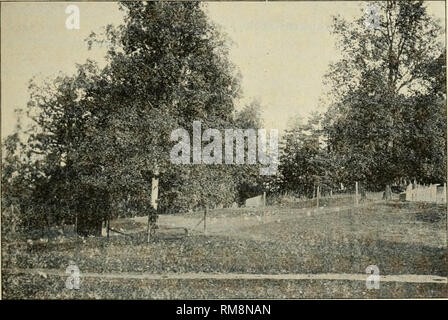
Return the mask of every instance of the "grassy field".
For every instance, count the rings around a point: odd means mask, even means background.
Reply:
[[[65,276],[40,273],[39,275],[11,272],[14,268],[29,269],[38,268],[64,271],[72,260],[83,273],[118,274],[125,272],[139,274],[228,273],[249,274],[308,274],[331,273],[365,274],[366,266],[377,265],[382,275],[405,275],[409,274],[447,276],[446,227],[446,205],[439,205],[377,201],[365,203],[356,208],[345,205],[321,208],[269,207],[258,209],[223,209],[210,211],[207,218],[207,234],[202,233],[201,213],[165,216],[160,217],[161,228],[150,244],[146,244],[144,232],[140,232],[139,227],[144,228],[144,218],[116,221],[115,226],[134,228],[131,236],[116,236],[109,238],[59,238],[30,241],[23,239],[2,242],[2,298],[104,298],[108,299],[189,298],[197,299],[208,298],[364,298],[387,297],[397,298],[416,297],[447,297],[447,285],[443,283],[381,283],[380,290],[367,290],[365,281],[319,280],[176,279],[129,279],[81,278],[80,290],[65,290]],[[181,227],[189,229],[188,237],[177,231],[171,227]]]

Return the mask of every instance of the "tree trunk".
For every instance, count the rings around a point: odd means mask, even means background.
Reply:
[[[76,229],[77,234],[81,236],[102,236],[102,226],[107,213],[108,216],[110,210],[109,193],[103,189],[92,186],[86,185],[80,188],[80,192],[77,196],[77,200],[78,204],[76,210],[77,210]]]
[[[107,239],[109,239],[110,233],[110,218],[108,215],[106,223],[106,227]]]
[[[361,197],[361,201],[367,200],[366,191],[364,188],[361,188],[361,193],[360,191]]]
[[[151,192],[151,210],[149,210],[148,215],[147,236],[147,243],[149,243],[152,234],[157,227],[157,219],[158,197],[158,187],[159,181],[158,177],[159,173],[157,167],[154,171],[152,179]]]
[[[384,190],[383,196],[383,200],[392,200],[392,194],[390,185],[388,185],[390,184],[386,185],[385,192]]]
[[[103,219],[96,214],[92,213],[89,213],[83,212],[78,214],[76,231],[78,235],[83,236],[101,236],[102,226]]]
[[[204,207],[204,218],[203,216],[204,223],[203,228],[204,226],[204,234],[206,234],[206,219],[208,208],[208,207],[206,204]]]

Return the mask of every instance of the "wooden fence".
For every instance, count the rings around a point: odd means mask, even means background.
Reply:
[[[416,185],[409,184],[406,190],[405,195],[405,200],[408,201],[416,202],[418,201],[423,202],[446,203],[446,183],[442,185],[438,184],[422,185],[414,184]]]

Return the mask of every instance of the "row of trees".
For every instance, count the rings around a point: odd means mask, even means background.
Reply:
[[[298,191],[302,194],[311,195],[315,186],[334,188],[340,183],[351,185],[357,180],[372,190],[384,189],[388,185],[416,180],[423,183],[446,182],[446,55],[442,29],[438,23],[427,14],[423,1],[385,1],[368,4],[377,6],[380,14],[377,27],[368,28],[365,22],[368,18],[365,14],[351,24],[339,17],[334,18],[333,31],[343,58],[332,65],[325,79],[330,88],[328,98],[329,108],[325,113],[312,115],[305,123],[295,123],[286,133],[283,139],[280,172],[277,189],[281,191]]]
[[[123,2],[120,9],[127,11],[124,24],[117,27],[108,26],[102,35],[92,34],[87,41],[89,46],[103,44],[107,46],[107,65],[100,69],[92,60],[78,66],[74,76],[61,76],[42,85],[31,82],[27,116],[34,120],[26,129],[19,124],[15,133],[5,139],[2,167],[2,195],[3,227],[15,222],[25,229],[42,228],[57,224],[76,223],[80,234],[97,234],[102,221],[118,215],[146,215],[150,212],[151,180],[156,172],[160,173],[160,211],[175,212],[220,204],[225,206],[262,191],[291,191],[311,197],[316,187],[335,189],[341,182],[347,185],[355,181],[376,190],[404,179],[425,182],[441,182],[446,180],[446,89],[445,48],[440,41],[441,27],[427,15],[422,1],[388,1],[374,4],[380,9],[379,25],[374,28],[366,28],[364,15],[351,24],[336,16],[333,27],[343,59],[331,65],[325,80],[331,89],[327,96],[328,110],[325,114],[314,113],[306,122],[296,121],[282,137],[279,174],[269,179],[260,177],[257,166],[199,165],[173,165],[169,160],[169,152],[174,142],[168,140],[172,131],[180,127],[190,130],[194,120],[201,120],[203,128],[259,128],[261,124],[259,103],[255,102],[236,113],[235,104],[240,95],[240,78],[228,57],[226,37],[208,19],[199,3]]]

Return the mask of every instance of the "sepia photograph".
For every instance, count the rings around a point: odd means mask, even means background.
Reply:
[[[446,1],[385,0],[381,1],[167,1],[1,2],[1,300],[178,300],[172,315],[204,317],[235,315],[272,315],[270,300],[327,299],[448,299],[447,200]],[[248,300],[244,303],[223,303],[217,308],[181,300],[233,300]]]

